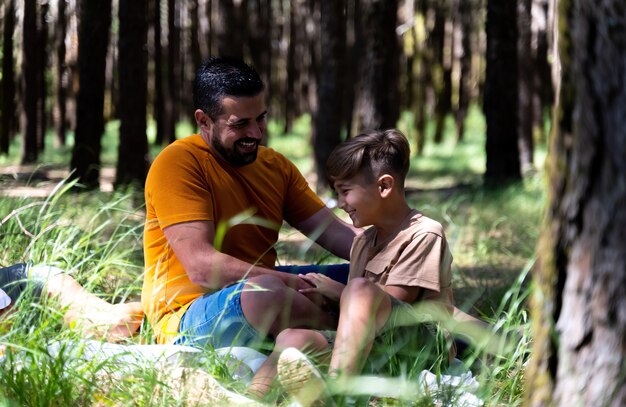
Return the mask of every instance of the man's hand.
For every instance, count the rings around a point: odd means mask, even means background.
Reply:
[[[345,285],[334,280],[322,274],[316,273],[309,273],[305,275],[299,275],[300,278],[310,284],[309,288],[300,289],[299,292],[306,294],[318,293],[326,297],[331,300],[338,302],[345,287]]]

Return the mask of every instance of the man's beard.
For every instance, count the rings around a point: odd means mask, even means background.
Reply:
[[[250,138],[241,139],[236,141],[230,149],[226,148],[219,138],[219,134],[216,129],[211,139],[211,145],[222,157],[225,160],[230,164],[238,167],[247,165],[252,163],[257,159],[258,147],[258,140]],[[253,152],[245,153],[240,153],[237,149],[237,142],[254,141],[257,145]]]

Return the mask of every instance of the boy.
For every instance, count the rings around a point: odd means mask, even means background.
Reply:
[[[339,301],[339,321],[329,366],[329,377],[359,374],[377,336],[392,329],[396,332],[396,318],[402,315],[410,317],[414,324],[425,321],[425,317],[416,313],[411,305],[419,302],[428,301],[440,304],[443,310],[452,312],[451,267],[452,257],[441,225],[408,206],[404,194],[404,183],[409,167],[409,144],[401,132],[392,129],[361,134],[343,143],[332,152],[327,163],[327,174],[337,194],[340,208],[347,212],[356,227],[373,226],[353,239],[349,279],[346,286],[322,275],[313,273],[301,276],[314,287],[301,289],[302,294],[319,293],[332,300]],[[281,384],[304,405],[312,403],[323,387],[320,374],[304,355],[290,348],[280,356],[281,350],[292,347],[309,352],[321,351],[328,346],[329,338],[319,331],[288,328],[277,337],[275,350],[257,373],[249,389],[250,393],[260,396],[267,392],[278,367]],[[421,343],[410,348],[434,348],[424,353],[436,353],[437,341],[432,328],[425,330],[426,324],[420,324],[403,331],[421,336]],[[449,357],[454,357],[454,348],[449,347]],[[310,390],[306,395],[300,389]]]

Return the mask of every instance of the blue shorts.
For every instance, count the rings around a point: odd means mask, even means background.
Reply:
[[[243,281],[216,292],[207,294],[193,301],[181,319],[179,330],[179,336],[174,343],[179,344],[200,347],[210,347],[214,349],[235,346],[256,347],[264,340],[264,336],[251,326],[244,316],[241,305],[241,294],[247,281]]]
[[[217,349],[222,347],[241,346],[258,348],[266,337],[251,326],[244,316],[241,304],[241,294],[244,289],[245,280],[213,293],[209,293],[193,301],[181,319],[178,338],[173,343],[201,347],[210,347]],[[318,266],[278,266],[275,270],[297,274],[302,274],[310,272],[319,272],[337,280],[347,279],[349,264]]]

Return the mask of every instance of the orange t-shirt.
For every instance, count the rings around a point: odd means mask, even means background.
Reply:
[[[231,166],[212,150],[199,135],[193,135],[170,145],[159,154],[150,168],[145,187],[146,217],[144,236],[145,273],[142,294],[142,307],[153,327],[159,343],[167,343],[177,335],[180,319],[192,301],[210,290],[190,281],[182,265],[168,244],[162,229],[173,224],[192,221],[214,221],[216,229],[216,241],[211,243],[220,251],[246,262],[273,268],[276,258],[275,245],[283,219],[292,224],[304,221],[321,209],[323,205],[296,167],[282,155],[269,148],[260,147],[255,162],[241,167]],[[221,238],[220,225],[226,225],[231,223]],[[264,220],[260,222],[250,221],[255,218]]]

